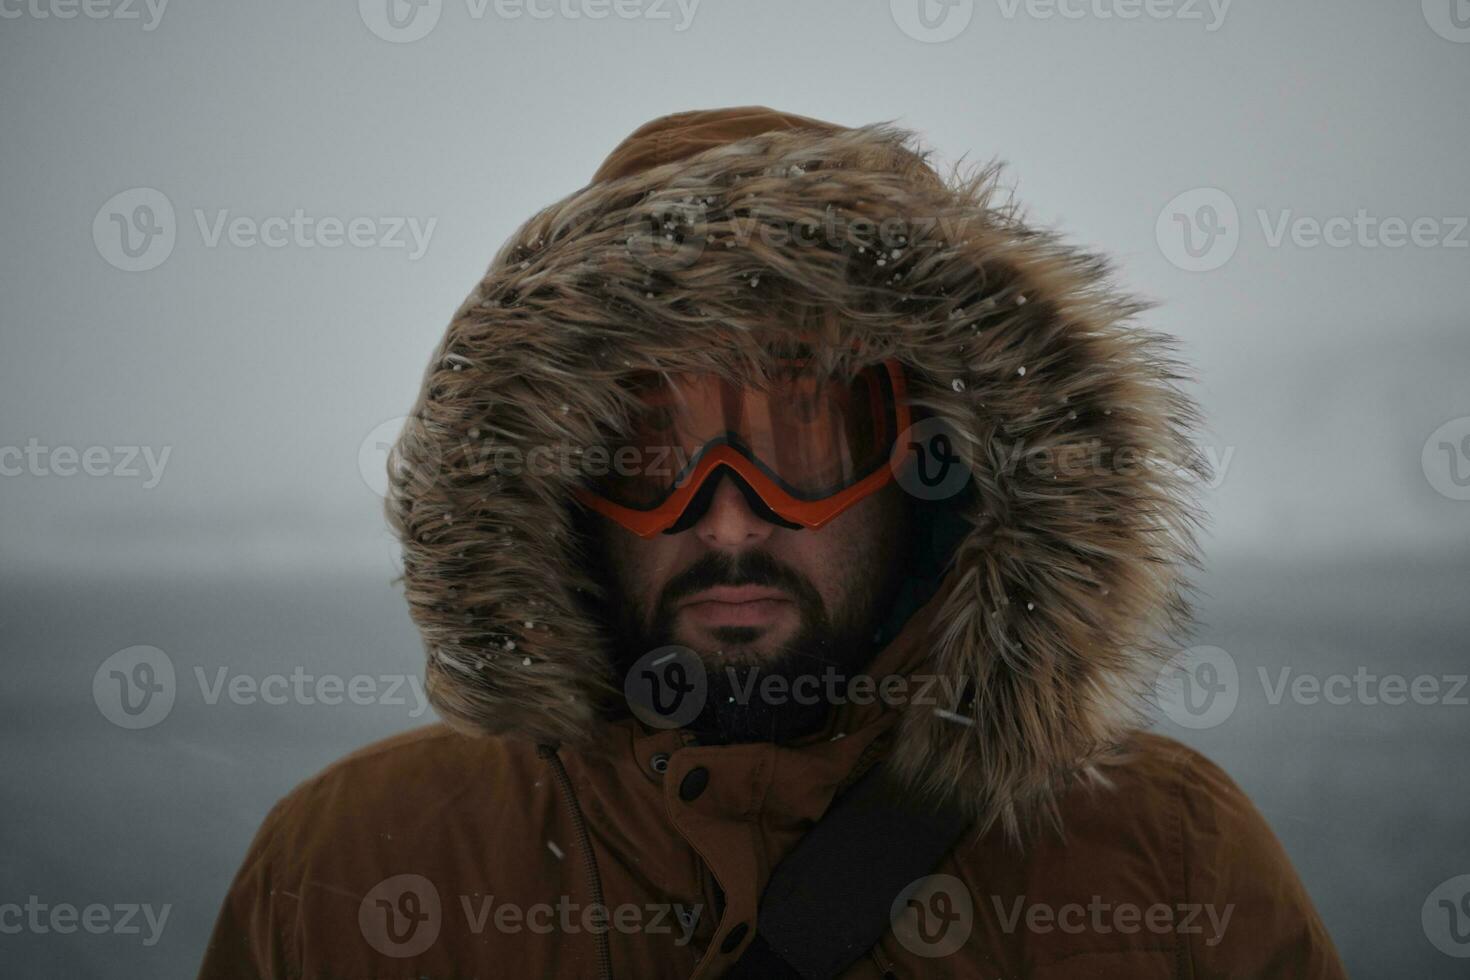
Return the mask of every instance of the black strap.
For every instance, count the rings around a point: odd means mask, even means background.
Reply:
[[[756,936],[728,975],[739,980],[770,977],[779,980],[825,980],[834,977],[869,950],[890,927],[891,904],[905,888],[937,867],[970,822],[955,805],[925,806],[899,791],[880,765],[874,766],[834,802],[827,813],[775,869],[759,903]]]

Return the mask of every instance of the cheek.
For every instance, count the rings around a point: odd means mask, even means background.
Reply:
[[[817,532],[783,532],[783,549],[773,551],[778,558],[799,571],[811,581],[821,596],[830,613],[846,606],[854,591],[873,578],[874,566],[886,560],[884,540],[893,531],[890,523],[894,517],[876,495],[846,512]]]
[[[604,551],[607,561],[607,568],[620,592],[646,610],[651,610],[664,584],[674,570],[679,544],[674,538],[661,535],[647,539],[641,538],[616,524],[610,524],[604,533]]]
[[[892,487],[870,497],[841,515],[813,537],[815,560],[820,563],[820,577],[814,573],[813,578],[831,609],[860,590],[874,588],[876,584],[885,580],[892,564],[898,559],[899,540],[906,532],[903,504]]]

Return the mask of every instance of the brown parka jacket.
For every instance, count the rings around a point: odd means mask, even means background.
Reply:
[[[1344,975],[1331,941],[1281,847],[1254,806],[1219,768],[1179,743],[1138,730],[1138,709],[1187,618],[1180,569],[1192,561],[1190,487],[1203,469],[1188,440],[1194,409],[1177,388],[1166,342],[1129,321],[1139,306],[1108,287],[1105,264],[1031,228],[996,195],[994,170],[941,179],[909,132],[886,124],[849,128],[757,107],[679,113],[644,125],[614,150],[587,186],[537,214],[510,239],[451,323],[390,462],[389,518],[403,542],[406,594],[427,646],[429,693],[446,722],[362,749],[299,786],[268,813],[225,900],[199,976],[204,977],[721,977],[761,932],[761,894],[772,873],[847,786],[871,769],[917,800],[949,799],[972,825],[894,910],[891,926],[843,977],[1336,978]],[[627,713],[597,618],[587,612],[600,578],[581,545],[570,494],[581,478],[576,448],[603,444],[627,413],[625,380],[637,369],[745,371],[763,356],[762,338],[782,329],[820,334],[833,369],[893,357],[904,363],[916,408],[945,424],[973,479],[946,507],[956,532],[919,566],[868,673],[902,695],[842,698],[820,733],[786,744],[700,745],[687,730],[649,727]]]

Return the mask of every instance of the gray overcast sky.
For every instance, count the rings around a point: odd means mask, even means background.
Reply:
[[[705,3],[657,17],[508,18],[466,0],[430,3],[439,19],[422,39],[393,43],[373,3],[190,5],[181,1],[137,20],[21,17],[0,20],[0,214],[4,228],[0,274],[0,446],[146,446],[163,468],[155,487],[141,458],[138,477],[0,476],[0,554],[8,567],[389,567],[395,550],[359,466],[359,448],[373,429],[407,410],[445,321],[508,235],[536,209],[582,186],[608,150],[642,121],[677,109],[758,103],[848,124],[891,118],[922,133],[941,161],[1002,159],[1032,218],[1115,258],[1124,285],[1160,303],[1145,321],[1178,336],[1197,373],[1223,480],[1210,492],[1212,556],[1460,550],[1470,547],[1470,505],[1435,491],[1420,462],[1426,440],[1441,424],[1470,415],[1470,186],[1469,41],[1427,3],[1342,2],[1191,4],[1166,17],[1068,19],[1042,5],[993,0],[957,5],[970,19],[953,38],[932,44],[906,33],[897,3]],[[420,229],[400,247],[275,248],[211,239],[223,219],[289,217],[299,208],[312,221],[368,218],[379,239],[399,217]],[[122,271],[103,254],[111,200],[135,218],[138,187],[158,192],[174,211],[172,252],[150,271]],[[1192,272],[1167,210],[1181,193],[1180,214],[1205,221],[1206,188],[1219,189],[1234,209],[1232,254],[1218,268]],[[1344,248],[1293,240],[1296,219],[1356,218]],[[1430,244],[1390,247],[1375,237],[1382,219],[1435,219]]]

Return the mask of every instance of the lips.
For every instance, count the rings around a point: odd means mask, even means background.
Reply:
[[[704,626],[765,626],[795,606],[788,593],[782,590],[763,586],[717,586],[695,593],[679,605],[681,614]]]

